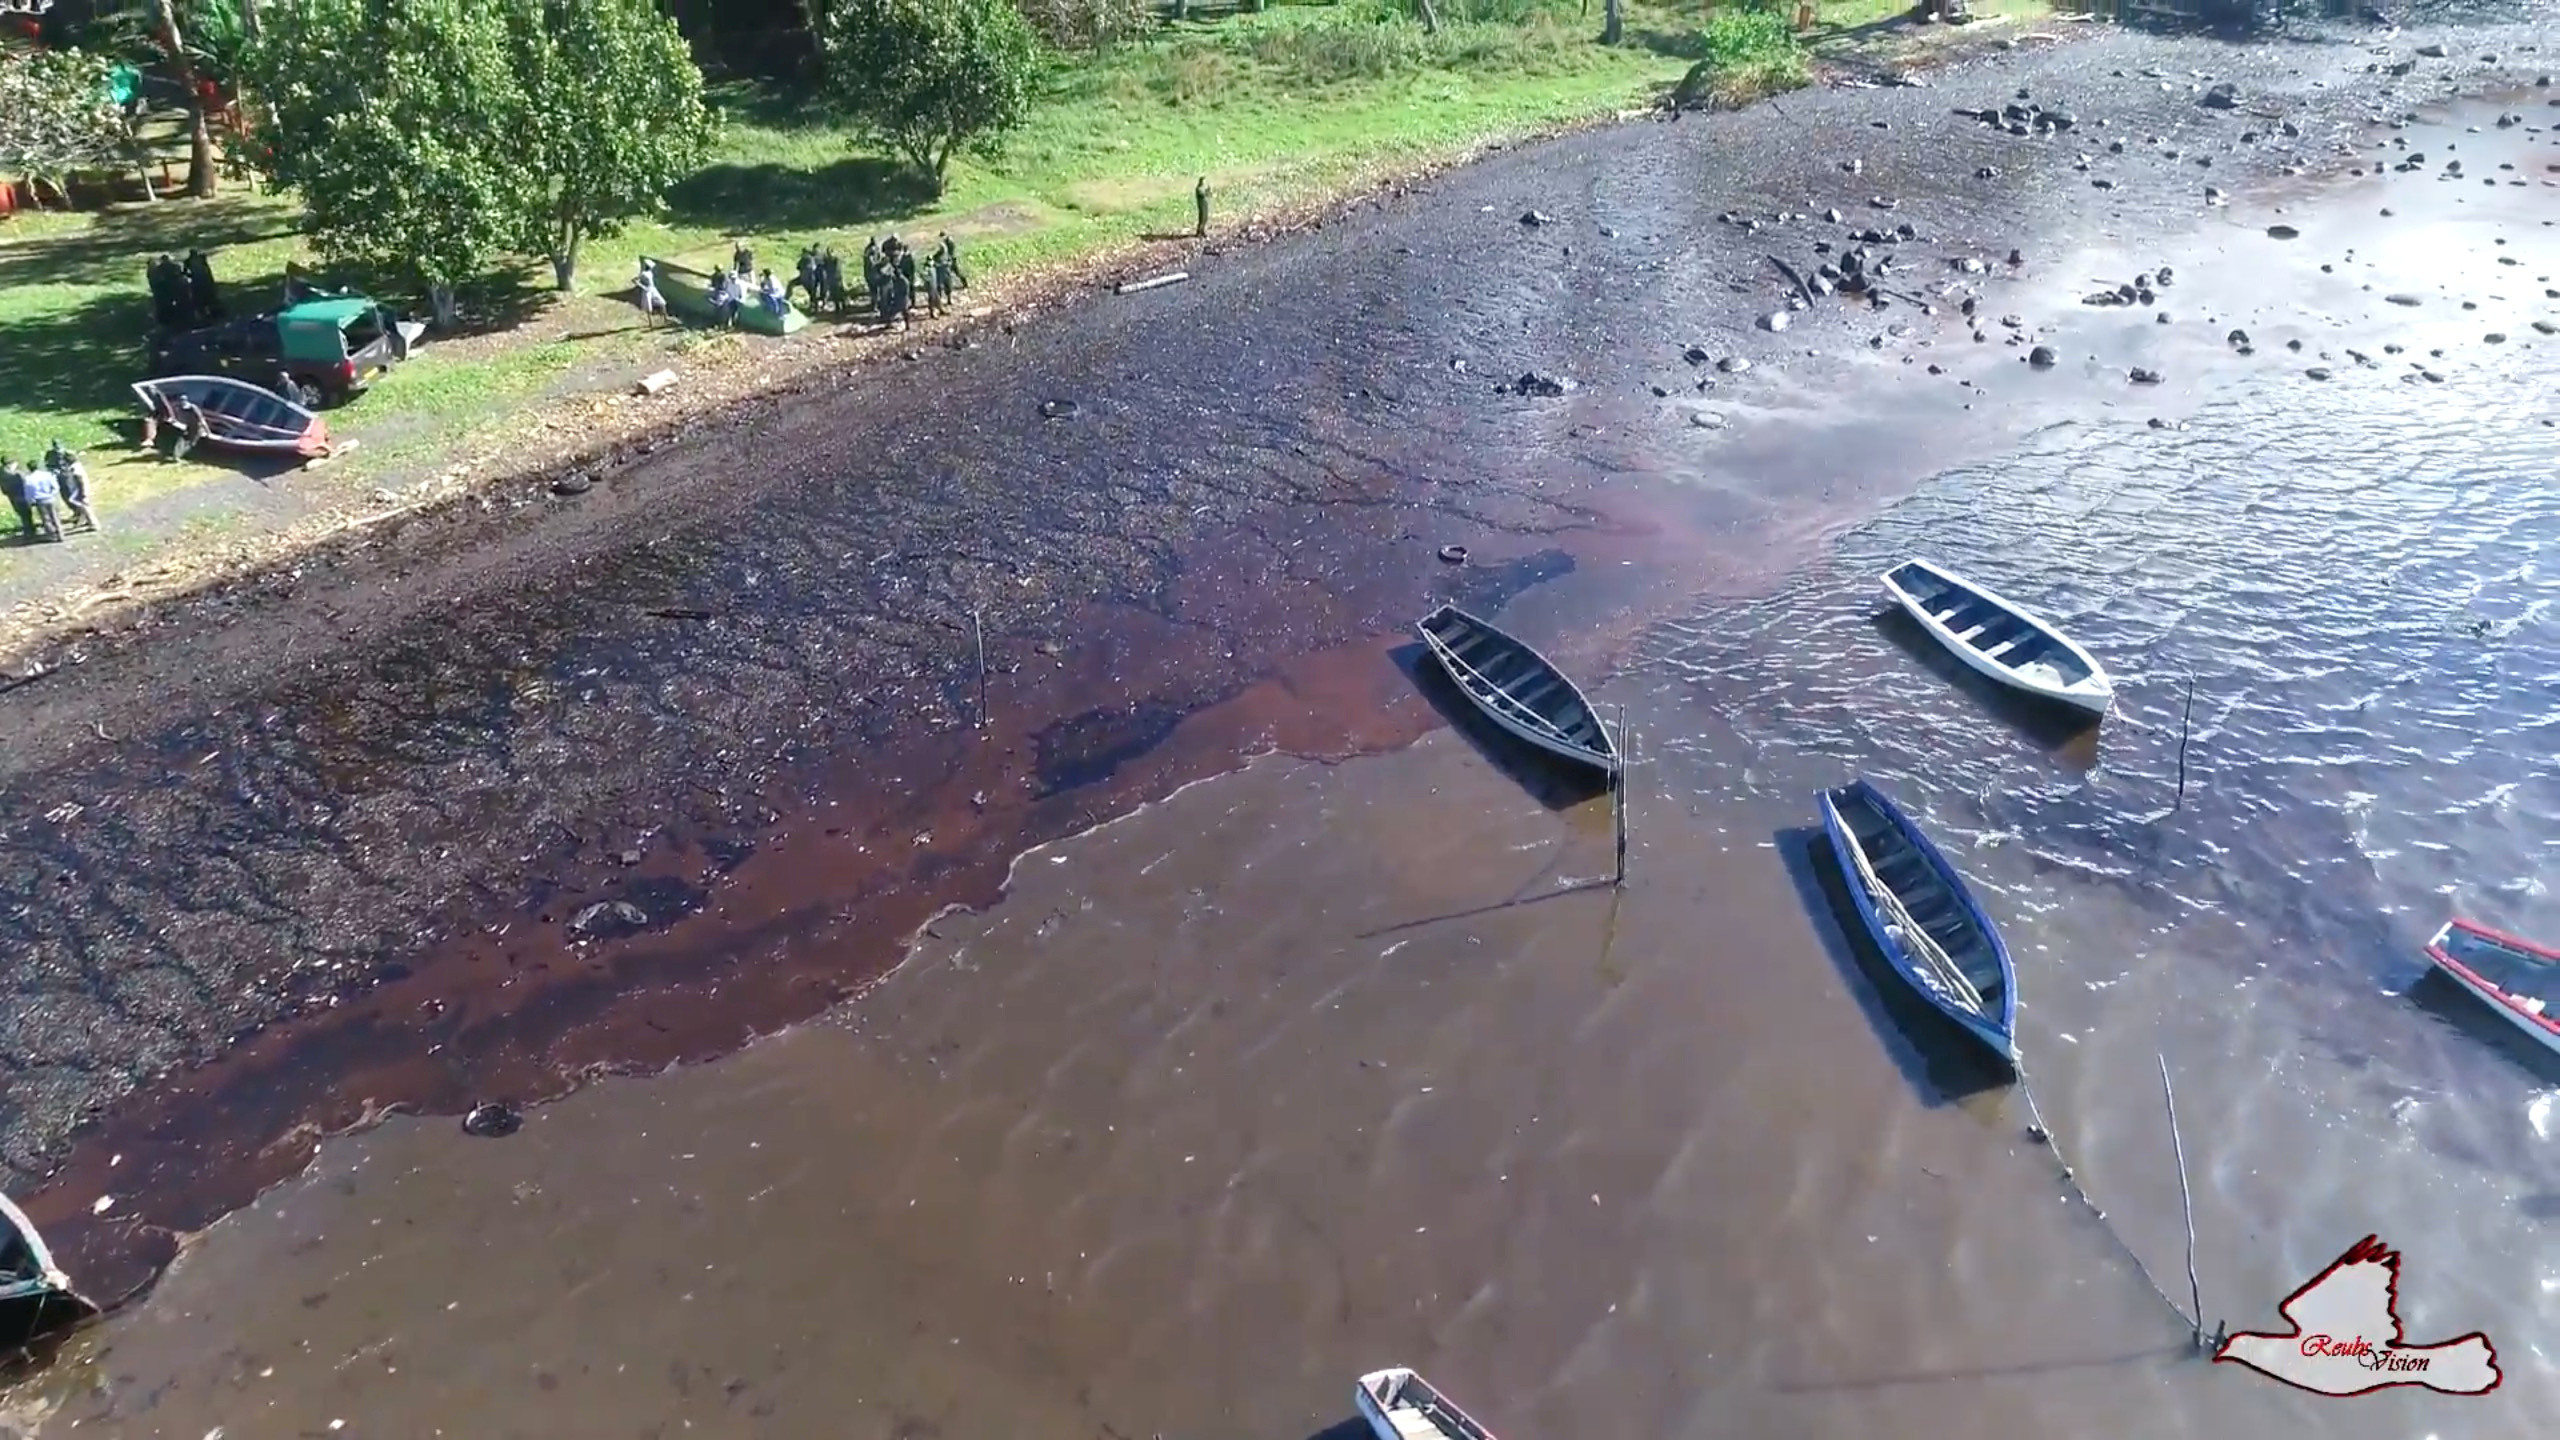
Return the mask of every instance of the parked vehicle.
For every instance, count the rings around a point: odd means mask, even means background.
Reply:
[[[317,408],[344,403],[407,357],[425,327],[398,319],[387,307],[361,295],[304,298],[276,311],[234,319],[198,329],[160,332],[151,343],[150,373],[154,378],[181,375],[224,375],[274,391],[289,377],[296,393],[282,398]]]

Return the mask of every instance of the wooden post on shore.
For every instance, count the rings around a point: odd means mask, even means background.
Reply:
[[[2191,670],[2187,677],[2177,761],[2177,791],[2174,809],[2182,809],[2184,788],[2187,776],[2187,755],[2194,691],[2194,678]]]
[[[1626,773],[1631,760],[1631,738],[1626,726],[1624,705],[1619,706],[1617,742],[1620,752],[1620,764],[1612,774],[1613,816],[1615,839],[1616,867],[1612,886],[1623,887],[1626,877],[1629,836],[1626,794]]]
[[[982,610],[973,608],[972,615],[976,647],[978,674],[978,698],[977,729],[984,730],[988,723],[988,674],[983,631]]]
[[[2157,1055],[2180,1184],[2186,1239],[2186,1264],[2190,1282],[2194,1342],[2200,1349],[2204,1343],[2200,1290],[2196,1261],[2196,1236],[2191,1193],[2174,1106],[2174,1094],[2164,1053]]]

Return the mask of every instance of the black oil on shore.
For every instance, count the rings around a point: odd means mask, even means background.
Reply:
[[[1270,1183],[1338,1201],[1332,1166],[1405,1188],[1377,1212],[1454,1234],[1450,1247],[1397,1252],[1381,1228],[1346,1252],[1369,1266],[1355,1305],[1309,1284],[1267,1211],[1238,1212],[1236,1234],[1192,1249],[1182,1226],[1210,1223],[1219,1206],[1135,1216],[1127,1234],[1171,1225],[1163,1250],[1120,1233],[1099,1217],[1084,1250],[1142,1256],[1082,1339],[1013,1334],[1015,1410],[953,1410],[964,1377],[894,1401],[945,1432],[1043,1423],[1082,1402],[1042,1379],[1108,1372],[1198,1314],[1217,1365],[1147,1398],[1125,1387],[1110,1402],[1121,1432],[1340,1419],[1304,1387],[1370,1364],[1446,1356],[1450,1381],[1535,1424],[1598,1433],[1718,1433],[1733,1355],[1766,1395],[1878,1395],[2030,1352],[2036,1376],[2083,1367],[2138,1374],[2109,1404],[2211,1434],[2223,1417],[2157,1355],[2175,1337],[2109,1245],[2057,1219],[2012,1250],[2003,1239],[2028,1201],[2052,1202],[1996,1099],[1933,1106],[1900,1041],[1849,1001],[1865,992],[1797,903],[1776,836],[1848,764],[1883,764],[1922,788],[1934,815],[2029,866],[1994,882],[2044,918],[2065,909],[2047,886],[2087,874],[2113,888],[2071,900],[2069,936],[2116,936],[2145,913],[2117,892],[2220,878],[2174,965],[2073,977],[2091,995],[2130,994],[2107,1064],[2055,1060],[2047,1098],[2091,1102],[2142,1058],[2178,984],[2238,984],[2251,927],[2276,926],[2325,962],[2266,982],[2281,996],[2207,1053],[2238,1058],[2224,1084],[2247,1122],[2212,1161],[2210,1190],[2249,1218],[2216,1271],[2270,1303],[2353,1236],[2330,1208],[2293,1221],[2254,1157],[2284,1155],[2352,1174],[2362,1152],[2296,1129],[2304,1099],[2359,1076],[2389,1101],[2448,1092],[2452,1075],[2482,1108],[2449,1115],[2411,1144],[2466,1205],[2520,1186],[2492,1236],[2443,1261],[2444,1319],[2528,1326],[2511,1289],[2531,1196],[2559,1189],[2530,1140],[2551,1118],[2517,1057],[2404,1010],[2406,926],[2379,920],[2426,893],[2339,846],[2379,822],[2356,759],[2271,716],[2370,706],[2347,680],[2273,699],[2317,666],[2278,643],[2286,632],[2347,667],[2358,643],[2384,647],[2365,667],[2427,693],[2450,656],[2402,643],[2420,622],[2457,624],[2459,604],[2375,609],[2350,632],[2267,630],[2265,604],[2314,592],[2257,569],[2277,540],[2299,542],[2310,571],[2341,546],[2438,599],[2469,585],[2484,664],[2442,724],[2522,737],[2514,687],[2549,675],[2530,567],[2548,513],[2503,485],[2550,468],[2533,387],[2547,384],[2549,134],[2504,109],[2366,125],[2358,59],[2327,65],[2116,36],[2056,56],[1947,76],[1997,101],[2023,77],[2090,111],[2109,95],[2128,154],[2090,166],[2122,178],[2095,211],[2066,144],[2038,146],[1962,125],[1948,132],[1942,96],[1884,92],[1805,97],[1842,152],[1875,157],[1852,179],[1830,154],[1781,147],[1774,121],[1718,121],[1739,154],[1665,128],[1563,143],[1452,180],[1414,212],[1243,262],[1194,294],[1073,320],[1013,351],[919,374],[918,405],[879,431],[875,470],[848,466],[834,438],[850,411],[787,417],[766,444],[791,521],[674,535],[396,628],[360,657],[11,784],[11,921],[29,956],[10,1102],[21,1174],[41,1174],[70,1117],[105,1104],[107,1114],[34,1198],[94,1275],[138,1274],[189,1230],[301,1168],[319,1132],[391,1104],[446,1110],[551,1093],[597,1068],[654,1067],[838,1005],[878,976],[937,907],[990,901],[1024,845],[1071,835],[1239,755],[1350,754],[1402,745],[1438,722],[1389,658],[1392,637],[1433,598],[1504,612],[1586,672],[1632,659],[1627,697],[1684,814],[1640,832],[1670,877],[1602,922],[1585,984],[1659,969],[1698,989],[1687,1006],[1456,993],[1474,951],[1498,979],[1569,947],[1547,931],[1610,903],[1566,896],[1454,932],[1473,939],[1439,972],[1444,989],[1396,996],[1335,1049],[1247,998],[1181,989],[1124,1024],[1125,1050],[1179,1058],[1152,1096],[1195,1086],[1201,1124],[1289,1092],[1262,1037],[1299,1035],[1310,1074],[1389,1061],[1398,1015],[1459,1067],[1431,1093],[1462,1113],[1401,1130],[1374,1116],[1367,1148],[1332,1160],[1270,1161]],[[2220,799],[2196,830],[2128,829],[2159,806],[2160,721],[2148,684],[2095,752],[2044,781],[2065,846],[2013,834],[1992,757],[2045,763],[1999,739],[1951,767],[1879,695],[1909,701],[1945,687],[1839,598],[1865,594],[1861,523],[1878,503],[1954,465],[1893,513],[2013,593],[2027,574],[2051,613],[2136,617],[2110,639],[2208,680],[2201,762]],[[1233,932],[1238,962],[1286,966],[1290,935],[1402,986],[1430,978],[1375,969],[1398,925],[1606,864],[1586,812],[1505,841],[1465,817],[1505,810],[1476,780],[1371,781],[1358,819],[1335,802],[1217,810],[1225,829],[1184,862],[1242,885],[1302,855],[1360,868],[1299,873],[1266,903],[1221,895],[1198,878],[1199,905],[1263,904],[1179,952]],[[499,1245],[516,1232],[473,1190],[587,1114],[582,1169],[519,1174],[598,1226],[655,1184],[684,1223],[728,1233],[754,1170],[732,1160],[711,1190],[635,1177],[666,1163],[613,1107],[726,1105],[772,1057],[837,1043],[791,1036],[665,1086],[615,1086],[468,1145],[447,1119],[323,1149],[319,1177],[343,1154],[418,1179],[318,1222],[419,1231],[416,1268],[450,1290],[443,1216]],[[933,1202],[946,1246],[898,1269],[885,1213],[848,1220],[866,1276],[806,1267],[774,1317],[806,1334],[858,1311],[919,1375],[932,1293],[949,1280],[982,1343],[1008,1285],[990,1246],[1007,1215],[973,1216],[954,1190],[976,1174],[965,1162],[909,1198]],[[770,1164],[800,1165],[802,1146],[932,1146],[945,1122],[889,1073],[929,1031],[960,1056],[1003,1047],[1002,1018],[962,991],[907,997],[901,977],[843,1020],[894,1049],[819,1065],[806,1087],[827,1102],[776,1116]],[[1895,243],[1934,301],[1877,314],[1815,309],[1783,333],[1748,328],[1783,300],[1763,252],[1837,234],[1813,215],[1871,190],[1928,237]],[[105,1352],[48,1386],[100,1384],[119,1421],[177,1435],[232,1395],[130,1377],[209,1363],[177,1339],[210,1310],[185,1298],[256,1216],[207,1237]],[[646,1274],[683,1291],[675,1234],[635,1223],[564,1247],[603,1258],[521,1291],[517,1327],[408,1331],[446,1358],[380,1364],[452,1382],[468,1348],[563,1320],[562,1305],[604,1296],[703,1344],[707,1323],[612,1287]],[[2143,1096],[2077,1106],[2073,1136],[2103,1195],[2158,1189]],[[2543,817],[2548,775],[2495,773],[2486,749],[2399,802]],[[1521,1152],[1548,1220],[1522,1229],[1502,1192],[1449,1187],[1490,1155],[1501,1127],[1546,1114],[1561,1133]],[[1417,251],[1340,319],[1298,307],[1330,246]],[[1901,1174],[1833,1183],[1941,1142],[1968,1181],[1999,1165],[2006,1197],[1953,1194],[1915,1219]],[[2144,74],[2182,59],[2237,74],[2299,134],[2243,126]],[[1054,998],[1021,1001],[1040,1072],[1118,1055],[1110,1023],[1087,1036],[1060,1018],[1082,1012]],[[2440,856],[2437,888],[2530,877],[2531,863],[2428,832],[2394,836],[2392,855]],[[2013,1307],[1898,1362],[1951,1263],[1962,1292]],[[1592,1174],[1607,1196],[1665,1197],[1612,1240],[1556,1212]],[[1901,1265],[1878,1334],[1855,1302],[1869,1291],[1831,1256],[1849,1242]],[[628,1340],[651,1371],[714,1392],[763,1373],[734,1359],[682,1373],[665,1338]],[[806,1260],[817,1215],[761,1222],[750,1277]],[[2366,169],[2372,158],[2459,144],[2484,178]],[[1552,402],[1489,397],[1487,376],[1562,369],[1586,379]],[[2085,307],[2084,294],[2173,264],[2166,305]],[[862,1394],[819,1380],[740,1402],[733,1433],[758,1433],[754,1403],[840,1405]],[[1024,1193],[1024,1211],[1115,1212],[1104,1179]],[[1853,1426],[1871,1399],[1759,1410],[1766,1428]],[[1111,951],[1123,964],[1181,921],[1135,899]],[[1037,1114],[1036,1087],[1013,1071],[968,1094],[991,1116]],[[997,419],[1008,397],[1078,391],[1076,422]],[[1606,1342],[1608,1303],[1631,1306],[1670,1367]],[[1789,1371],[1768,1347],[1816,1337],[1859,1364]],[[223,1310],[265,1354],[301,1339],[262,1310]],[[2067,1300],[2106,1352],[2045,1353]],[[1240,306],[1270,319],[1261,344],[1186,319]],[[2003,215],[1951,178],[1976,159],[2004,170]],[[508,1405],[461,1418],[462,1428],[624,1434],[522,1420]],[[1096,973],[1100,957],[1052,975],[1108,1001],[1139,981]],[[994,663],[983,730],[970,635],[985,614]],[[2157,1266],[2157,1200],[2125,1215],[2135,1250]],[[1110,914],[1127,867],[1095,870],[1080,899]],[[1293,1144],[1328,1155],[1351,1142],[1310,1113]],[[1574,1425],[1597,1392],[1649,1378],[1606,1418]],[[2529,927],[2530,891],[2464,902]],[[2280,1086],[2249,1082],[2272,1054],[2318,1066]],[[2297,742],[2262,776],[2238,758],[2276,735]],[[364,1206],[410,1203],[421,1184],[463,1187],[402,1217]],[[1999,1381],[2031,1421],[2047,1394],[2023,1376]],[[1532,855],[1553,824],[1596,858]],[[2041,1055],[2080,1055],[2090,1027],[2041,1038]],[[1219,1003],[1261,1017],[1208,1044]],[[2484,432],[2510,445],[2452,464],[2448,452]],[[161,1066],[231,1053],[116,1099]],[[838,1172],[806,1205],[890,1172]],[[1162,810],[1194,824],[1215,783]],[[2058,374],[2023,363],[2029,339],[2053,344]],[[1965,734],[1970,711],[1933,714],[1930,736]],[[642,621],[652,608],[708,610],[712,622]],[[948,1004],[907,1029],[888,1023],[904,1004]],[[1573,223],[1519,232],[1529,202]],[[2406,1225],[2427,1212],[2393,1190],[2385,1208]],[[2228,211],[2200,198],[2207,153]],[[1447,811],[1423,803],[1435,783],[1469,798]],[[1481,1278],[1488,1254],[1514,1260],[1506,1285]],[[336,1391],[310,1384],[276,1404],[317,1404]],[[2376,730],[2377,754],[2427,743]],[[2008,267],[2003,252],[2030,234],[2034,255]],[[1312,1229],[1333,1233],[1339,1210],[1311,1209]],[[1469,563],[1445,566],[1438,546],[1464,543]],[[1401,835],[1423,853],[1408,864],[1385,843]]]

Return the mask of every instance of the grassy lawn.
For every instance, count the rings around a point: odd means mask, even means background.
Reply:
[[[733,236],[749,239],[763,264],[785,274],[802,244],[829,243],[851,260],[869,235],[897,229],[915,240],[952,232],[973,278],[1086,253],[1152,233],[1189,234],[1194,177],[1210,177],[1216,226],[1343,188],[1381,170],[1424,163],[1477,142],[1607,113],[1662,91],[1701,54],[1702,7],[1631,0],[1623,46],[1596,45],[1601,5],[1560,0],[1439,0],[1440,32],[1427,35],[1396,0],[1339,0],[1203,14],[1102,54],[1061,59],[1033,119],[992,158],[963,156],[938,199],[805,100],[739,84],[716,87],[728,121],[718,156],[670,195],[665,215],[586,249],[574,296],[552,297],[540,262],[466,297],[467,335],[442,338],[330,421],[334,432],[367,439],[354,475],[421,458],[577,376],[685,343],[641,332],[618,302],[640,253],[725,264]],[[207,249],[235,307],[272,298],[288,260],[308,261],[291,202],[231,185],[218,201],[171,200],[72,215],[25,214],[0,224],[0,454],[31,458],[55,435],[81,449],[120,443],[149,318],[142,268],[155,254]],[[100,498],[110,512],[216,472],[189,465],[119,464]],[[1864,24],[1883,0],[1832,0],[1821,7],[1824,29]]]

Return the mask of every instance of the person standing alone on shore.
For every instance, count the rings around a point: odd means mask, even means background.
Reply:
[[[645,324],[653,324],[667,316],[666,303],[657,285],[653,262],[643,258],[634,279],[635,302],[643,316]]]
[[[1195,186],[1195,238],[1205,238],[1208,232],[1210,201],[1210,191],[1207,179],[1205,175],[1199,177]]]

